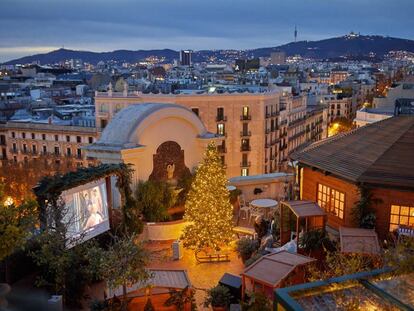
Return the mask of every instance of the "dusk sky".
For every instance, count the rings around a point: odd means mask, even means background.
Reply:
[[[368,34],[377,34],[410,39],[414,39],[413,0],[253,0],[168,0],[13,0],[0,0],[0,62],[22,56],[46,52],[63,46],[69,49],[76,49],[96,51],[110,51],[118,49],[147,49],[170,48],[178,50],[190,48],[194,50],[228,48],[245,49],[269,46],[275,46],[293,41],[293,34],[295,23],[298,28],[298,40],[314,40],[343,35],[352,31]]]

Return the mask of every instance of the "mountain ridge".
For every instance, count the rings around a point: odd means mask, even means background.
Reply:
[[[268,57],[272,51],[284,51],[287,56],[300,55],[307,58],[320,59],[335,58],[349,56],[367,56],[373,53],[378,57],[381,58],[390,51],[395,50],[401,50],[414,52],[414,40],[376,35],[360,35],[352,33],[344,36],[330,38],[314,41],[304,41],[292,42],[274,47],[265,47],[247,50],[224,49],[216,50],[205,50],[195,51],[193,57],[195,61],[204,61],[213,56],[218,57],[223,57],[223,51],[244,51],[246,57]],[[122,49],[104,52],[97,52],[78,50],[74,50],[61,48],[47,53],[31,55],[4,62],[3,64],[8,65],[33,63],[38,61],[42,64],[51,64],[70,59],[82,59],[82,61],[96,64],[100,61],[108,61],[113,60],[121,62],[128,62],[133,63],[144,59],[150,56],[164,57],[166,62],[170,62],[174,59],[178,59],[180,52],[170,49],[134,50]]]

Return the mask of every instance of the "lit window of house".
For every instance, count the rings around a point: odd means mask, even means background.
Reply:
[[[389,230],[392,231],[396,230],[400,226],[413,226],[414,228],[414,206],[409,206],[391,205],[390,224]]]
[[[331,188],[325,185],[318,184],[318,204],[329,213],[333,214],[343,220],[344,215],[345,195],[341,192]]]

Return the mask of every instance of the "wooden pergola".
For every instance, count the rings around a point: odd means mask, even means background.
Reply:
[[[325,228],[326,220],[327,216],[324,210],[316,203],[309,201],[283,201],[279,203],[280,213],[280,236],[281,246],[288,242],[294,237],[296,240],[298,246],[299,243],[299,235],[301,231],[306,232],[313,230]]]

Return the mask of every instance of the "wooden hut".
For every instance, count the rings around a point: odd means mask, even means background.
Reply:
[[[312,262],[316,260],[315,259],[295,253],[291,253],[287,251],[283,251],[263,256],[254,263],[245,269],[242,274],[242,298],[244,298],[246,294],[254,292],[263,292],[268,298],[273,300],[274,289],[285,286],[286,282],[289,281],[289,284],[298,284],[304,282],[304,271],[303,267]]]

